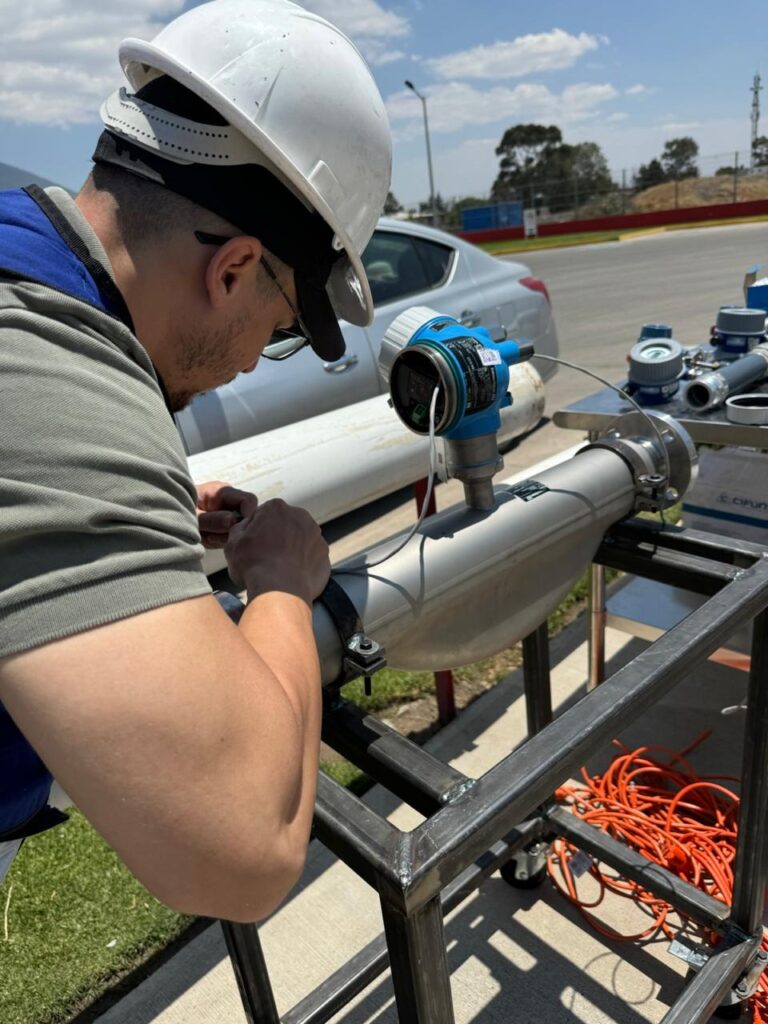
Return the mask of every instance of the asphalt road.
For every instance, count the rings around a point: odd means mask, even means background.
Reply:
[[[768,222],[738,226],[692,229],[655,234],[618,242],[530,252],[522,260],[546,283],[552,300],[562,357],[580,363],[614,382],[625,376],[626,358],[644,322],[663,322],[672,325],[674,337],[685,345],[705,341],[720,305],[743,302],[742,286],[745,270],[756,263],[768,262]],[[413,523],[413,501],[406,491],[335,521],[326,528],[335,561]],[[579,442],[584,435],[547,423],[504,455],[505,467],[499,478],[523,471]],[[599,382],[562,366],[547,384],[547,416],[601,387]],[[452,481],[437,488],[439,510],[461,499],[461,485]]]
[[[627,354],[638,337],[640,325],[648,321],[671,324],[674,338],[687,345],[706,340],[720,304],[743,302],[742,285],[745,271],[756,263],[768,263],[768,223],[751,223],[747,225],[684,230],[648,235],[620,242],[530,252],[522,258],[536,276],[543,278],[550,292],[563,357],[576,361],[614,381],[625,374]],[[548,387],[548,414],[600,387],[595,381],[562,367]]]

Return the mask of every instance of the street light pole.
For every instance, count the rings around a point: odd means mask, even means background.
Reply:
[[[435,202],[435,193],[432,161],[430,140],[428,122],[426,97],[417,90],[411,81],[405,80],[404,85],[413,92],[422,101],[426,146],[429,178],[430,196],[430,206],[433,226],[438,224],[438,217]]]

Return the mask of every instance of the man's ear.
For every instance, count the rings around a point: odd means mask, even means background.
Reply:
[[[205,283],[211,305],[215,308],[221,308],[239,295],[243,286],[247,285],[249,294],[253,294],[253,288],[249,284],[258,268],[264,248],[259,240],[251,236],[238,236],[231,239],[215,251],[205,270]]]

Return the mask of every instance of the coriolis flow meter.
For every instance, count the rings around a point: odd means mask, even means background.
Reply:
[[[427,435],[430,430],[430,410],[433,396],[437,390],[434,414],[434,434],[445,439],[448,474],[463,481],[467,505],[487,510],[494,505],[492,479],[503,464],[498,452],[497,434],[501,426],[500,409],[511,404],[509,389],[509,367],[534,355],[531,342],[507,340],[495,342],[485,327],[466,327],[455,319],[425,307],[412,307],[394,321],[384,336],[379,358],[380,371],[389,385],[392,406],[405,425],[414,432]]]

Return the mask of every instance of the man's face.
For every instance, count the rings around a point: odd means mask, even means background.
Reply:
[[[269,278],[258,260],[241,269],[238,282],[225,301],[211,305],[208,316],[201,319],[189,315],[177,326],[174,364],[164,372],[164,380],[173,412],[180,411],[197,395],[214,389],[233,380],[237,375],[254,369],[263,350],[277,330],[289,330],[296,323],[292,308],[297,309],[296,290],[292,272],[284,269],[278,278],[280,289]]]

